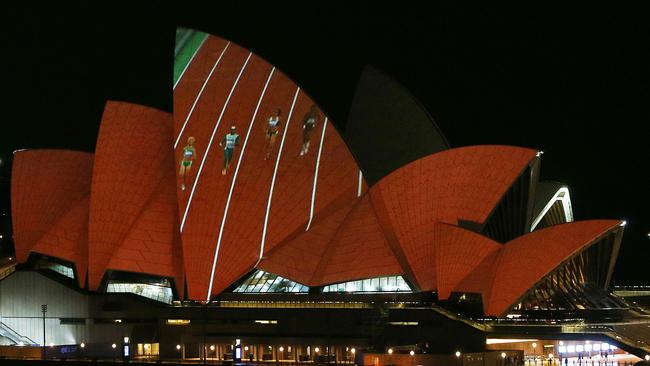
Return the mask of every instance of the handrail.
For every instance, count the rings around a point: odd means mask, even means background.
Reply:
[[[7,277],[15,271],[15,264],[11,264],[13,265],[8,266],[0,271],[0,280],[1,280]]]
[[[32,339],[26,336],[24,336],[18,333],[10,327],[3,322],[0,321],[0,331],[4,330],[8,333],[14,337],[7,337],[17,343],[21,342],[33,345],[37,343],[32,340]]]

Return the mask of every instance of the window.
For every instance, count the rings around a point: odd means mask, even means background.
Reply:
[[[387,276],[383,277],[380,277],[368,279],[352,281],[328,285],[324,287],[323,292],[351,292],[355,293],[374,292],[412,292],[410,287],[403,278],[402,276]]]
[[[233,292],[246,293],[279,293],[288,292],[305,293],[309,291],[308,287],[277,275],[266,272],[258,269],[256,272],[240,284]]]
[[[47,269],[67,277],[73,279],[74,279],[74,271],[72,267],[67,265],[62,264],[55,262],[51,262],[49,261],[38,265],[39,270],[40,269]]]
[[[168,304],[171,304],[173,299],[173,293],[171,287],[162,286],[142,283],[131,283],[112,281],[108,283],[106,292],[111,293],[131,293]]]

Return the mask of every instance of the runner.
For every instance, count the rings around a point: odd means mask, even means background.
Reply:
[[[222,141],[218,144],[224,148],[224,165],[222,171],[222,175],[225,175],[226,173],[233,155],[234,149],[238,144],[239,140],[239,136],[236,132],[236,127],[232,125],[230,132],[223,137]]]
[[[281,123],[281,117],[280,119],[281,111],[279,108],[274,116],[269,117],[268,122],[266,128],[266,137],[265,160],[269,160],[271,152],[275,143],[276,138],[278,134]]]
[[[183,149],[181,161],[180,163],[179,174],[182,178],[181,190],[183,191],[186,189],[185,182],[185,175],[191,170],[192,162],[195,158],[196,153],[194,145],[195,139],[194,137],[189,137],[187,141],[187,145]]]
[[[304,116],[303,123],[303,142],[300,153],[300,156],[307,154],[309,149],[310,143],[311,134],[317,123],[320,118],[320,115],[315,104],[312,105],[308,113]]]

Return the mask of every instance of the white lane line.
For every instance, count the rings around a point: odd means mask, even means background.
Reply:
[[[186,118],[174,144],[174,148],[177,147],[186,126],[201,96],[213,73],[217,67],[230,44],[230,42],[228,42],[222,51],[219,57],[213,66],[209,74],[205,80],[199,92],[196,97],[190,110]]]
[[[362,172],[363,171],[359,170],[358,180],[358,184],[357,197],[360,197],[362,194],[362,176],[363,178]]]
[[[296,90],[284,130],[278,154],[275,165],[272,181],[270,186],[264,223],[260,246],[259,258],[254,267],[256,267],[262,259],[263,255],[267,229],[273,192],[277,173],[286,136],[291,118],[299,92],[300,92],[300,86]]]
[[[203,39],[185,66],[178,78],[174,84],[173,88],[174,90],[182,78],[184,74],[203,45],[210,35],[206,34],[205,35]]]
[[[194,181],[190,195],[182,220],[180,227],[180,231],[182,232],[191,204],[195,190],[198,184],[202,170],[208,155],[215,136],[230,99],[250,59],[252,55],[252,52],[250,52],[237,77],[223,106],[220,114],[214,128],[197,173],[196,179]]]
[[[324,140],[325,134],[328,118],[326,117],[324,121],[320,142],[316,163],[311,200],[310,212],[309,216],[309,220],[307,225],[305,231],[308,231],[312,222],[313,218],[317,185],[318,174],[320,161]]]
[[[249,124],[248,128],[237,164],[234,173],[225,207],[223,216],[217,241],[217,245],[215,251],[207,296],[206,301],[210,301],[217,261],[220,247],[230,203],[236,182],[240,166],[243,159],[247,144],[254,122],[270,81],[275,71],[275,67],[273,67],[269,74],[268,78],[259,98],[253,115]]]

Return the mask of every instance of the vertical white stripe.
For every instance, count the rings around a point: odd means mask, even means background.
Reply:
[[[226,109],[228,105],[230,99],[252,55],[252,52],[250,52],[237,77],[223,106],[223,107],[211,135],[209,142],[206,148],[205,153],[202,160],[198,170],[196,179],[194,181],[190,195],[181,223],[180,227],[180,231],[182,232],[190,207],[193,197],[194,193],[199,181],[201,173],[208,155],[216,133]]]
[[[249,124],[248,128],[237,164],[234,173],[224,211],[217,241],[217,245],[215,251],[207,296],[206,301],[210,301],[217,261],[222,238],[229,207],[236,182],[240,166],[243,159],[247,144],[254,122],[270,81],[276,68],[274,66],[270,72],[264,87],[259,98],[253,115]]]
[[[278,154],[275,165],[272,181],[270,186],[264,223],[260,246],[259,258],[254,267],[258,265],[261,260],[263,255],[265,242],[268,223],[271,205],[274,186],[279,165],[282,153],[283,147],[291,118],[295,105],[300,90],[299,86],[296,90],[284,130]]]
[[[306,227],[305,232],[309,230],[313,217],[314,212],[315,200],[319,167],[321,155],[323,147],[324,140],[325,134],[328,118],[326,117],[324,121],[320,142],[320,144],[317,156],[315,171],[314,176],[312,193],[310,211],[308,223]]]
[[[210,72],[204,82],[197,96],[194,101],[192,106],[186,118],[174,144],[174,148],[176,148],[179,142],[189,120],[201,96],[213,73],[220,62],[222,58],[229,46],[231,42],[228,42],[222,51],[219,57],[213,66]]]
[[[357,197],[360,197],[362,194],[362,172],[363,171],[359,170],[358,179],[358,184]]]
[[[210,35],[206,34],[205,35],[203,39],[187,63],[176,81],[173,87],[174,90],[182,78],[184,74],[203,45]]]

